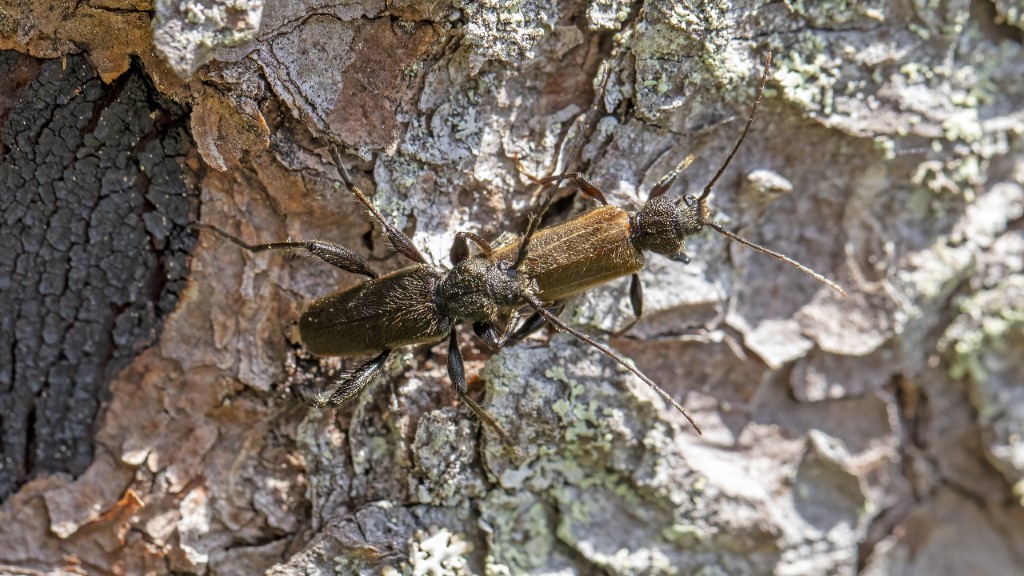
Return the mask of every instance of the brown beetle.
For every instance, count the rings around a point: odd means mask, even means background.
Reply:
[[[690,260],[685,251],[685,239],[709,227],[734,240],[793,266],[844,295],[844,291],[839,285],[791,258],[744,239],[710,219],[707,200],[713,187],[728,166],[746,137],[761,99],[769,73],[771,58],[769,53],[751,112],[744,129],[725,161],[697,198],[691,195],[671,199],[664,197],[677,177],[693,160],[688,156],[673,170],[660,179],[652,189],[644,206],[636,213],[609,205],[603,193],[581,173],[571,173],[540,179],[529,177],[537,184],[558,183],[548,193],[538,216],[534,217],[524,239],[494,251],[491,258],[517,263],[522,273],[536,283],[535,298],[551,306],[615,278],[632,275],[630,297],[636,321],[642,314],[643,302],[639,272],[645,264],[644,252],[651,251],[685,263]],[[539,229],[537,223],[551,202],[560,182],[570,178],[584,194],[601,202],[602,206],[555,226]],[[529,319],[525,325],[533,327]]]
[[[432,343],[448,338],[447,370],[460,400],[491,428],[518,454],[520,450],[493,417],[469,396],[463,360],[455,327],[460,322],[471,323],[476,334],[491,348],[498,348],[505,343],[511,311],[525,305],[533,308],[539,318],[549,321],[609,355],[658,391],[689,419],[684,409],[645,375],[608,347],[568,326],[547,309],[534,294],[533,280],[516,268],[510,260],[492,257],[495,253],[487,241],[473,233],[459,232],[449,252],[453,268],[445,273],[432,267],[407,236],[388,222],[361,190],[355,186],[342,164],[339,152],[332,146],[331,153],[342,180],[381,228],[391,246],[416,264],[382,276],[362,258],[343,246],[320,240],[275,242],[252,245],[213,226],[196,224],[198,228],[209,230],[250,252],[303,249],[335,267],[370,278],[366,281],[315,300],[302,311],[298,324],[300,342],[314,355],[347,357],[378,353],[375,357],[342,378],[328,398],[315,394],[304,394],[304,400],[316,406],[339,406],[350,402],[379,374],[392,351],[403,346]],[[484,257],[470,257],[467,241],[475,242]]]
[[[617,353],[567,325],[556,316],[567,299],[613,279],[631,275],[630,299],[635,318],[623,331],[633,325],[643,313],[642,287],[639,274],[645,263],[644,251],[652,251],[685,263],[690,260],[685,252],[685,240],[707,226],[732,239],[793,266],[846,296],[839,285],[790,258],[740,237],[709,218],[707,199],[714,185],[725,171],[746,137],[761,99],[769,73],[771,58],[769,53],[751,112],[743,131],[726,159],[699,197],[688,195],[673,200],[665,197],[673,182],[692,160],[689,156],[654,186],[645,205],[636,213],[608,205],[603,193],[581,173],[566,173],[542,179],[530,177],[537,184],[556,183],[547,194],[539,212],[532,217],[523,239],[495,249],[488,249],[477,258],[492,266],[507,264],[530,282],[520,296],[521,302],[535,311],[508,336],[486,338],[500,346],[522,339],[548,322],[599,349],[636,374],[684,415],[698,433],[702,430],[680,404],[654,382],[631,366]],[[602,206],[555,226],[544,228],[538,227],[562,181],[572,179],[582,193],[601,202]],[[588,114],[583,127],[592,122],[598,107],[599,97]],[[571,161],[578,153],[583,137],[582,132],[569,157]],[[607,73],[599,90],[604,90],[609,78]]]

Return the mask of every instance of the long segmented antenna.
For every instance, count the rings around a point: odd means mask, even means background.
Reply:
[[[764,69],[754,102],[744,129],[727,158],[711,180],[706,186],[698,200],[700,206],[699,213],[704,225],[709,226],[724,236],[760,252],[773,257],[792,266],[831,288],[843,296],[848,294],[836,283],[806,266],[784,255],[750,241],[726,229],[721,224],[705,219],[707,197],[734,157],[746,137],[760,103],[767,80],[769,76],[772,55],[769,51],[765,61]]]
[[[792,266],[808,275],[831,288],[845,297],[847,294],[843,288],[836,283],[806,266],[782,254],[769,249],[747,240],[736,234],[729,231],[719,224],[712,221],[705,221],[704,224],[711,227],[721,234],[733,240],[760,252],[773,257]]]
[[[684,407],[680,404],[669,394],[614,350],[570,326],[553,314],[545,309],[543,303],[534,296],[527,294],[523,296],[532,308],[546,320],[561,330],[570,334],[600,351],[614,360],[639,378],[660,395],[683,415],[698,434],[702,435],[702,429]]]
[[[586,116],[580,132],[574,143],[564,169],[560,174],[554,185],[546,194],[539,210],[536,214],[531,216],[513,267],[518,269],[527,256],[529,245],[532,237],[540,227],[541,220],[553,202],[555,195],[560,188],[569,167],[578,155],[586,135],[587,128],[592,124],[598,110],[614,67],[610,65],[597,91],[597,95]]]
[[[741,145],[744,141],[751,126],[755,115],[760,103],[769,74],[772,57],[771,51],[766,57],[763,74],[761,80],[751,111],[745,126],[739,138],[725,161],[711,180],[706,186],[698,199],[702,206],[704,204],[714,185],[722,175],[733,159]]]

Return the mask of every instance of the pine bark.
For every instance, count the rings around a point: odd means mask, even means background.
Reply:
[[[251,574],[401,573],[816,574],[1012,574],[1024,561],[1024,451],[1024,281],[1024,20],[1009,2],[728,3],[524,2],[166,2],[27,3],[0,0],[0,425],[0,573]],[[292,327],[306,302],[361,281],[311,258],[251,253],[190,224],[201,221],[252,243],[315,238],[343,244],[385,272],[405,267],[341,183],[328,150],[336,144],[356,182],[440,270],[458,230],[493,239],[523,230],[541,194],[521,172],[543,175],[565,167],[584,171],[615,205],[637,210],[657,181],[691,153],[696,158],[668,194],[698,194],[723,162],[744,127],[767,53],[774,57],[768,87],[749,136],[710,196],[716,222],[839,281],[846,298],[782,263],[709,231],[688,241],[689,265],[651,255],[643,272],[644,317],[625,337],[610,335],[631,321],[628,279],[612,282],[568,303],[562,318],[620,350],[694,414],[706,432],[700,437],[659,396],[589,346],[552,332],[492,354],[463,326],[460,334],[472,390],[526,454],[519,462],[455,400],[445,369],[446,343],[397,350],[379,379],[353,405],[339,410],[309,409],[295,397],[298,387],[329,383],[361,360],[314,359],[293,342]],[[565,193],[544,222],[570,218],[594,205]],[[594,99],[600,106],[577,159],[567,156]]]

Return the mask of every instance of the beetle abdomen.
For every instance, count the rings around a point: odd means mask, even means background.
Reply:
[[[418,264],[334,293],[316,300],[309,304],[300,317],[299,330],[301,341],[311,353],[320,356],[351,356],[378,352],[403,346],[440,341],[451,329],[451,321],[440,309],[437,302],[437,288],[440,278],[431,267]]]

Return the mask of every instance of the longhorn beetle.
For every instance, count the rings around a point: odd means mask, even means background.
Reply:
[[[196,223],[197,228],[209,230],[250,252],[303,249],[335,267],[368,277],[366,281],[315,300],[303,310],[298,323],[299,339],[310,353],[320,356],[356,356],[377,353],[376,357],[344,376],[327,399],[306,397],[308,402],[317,406],[339,406],[350,402],[378,376],[391,352],[398,347],[438,342],[448,337],[447,369],[458,397],[518,455],[520,450],[493,417],[469,396],[463,361],[455,328],[459,322],[471,322],[476,334],[491,348],[502,346],[509,326],[507,315],[524,305],[533,308],[539,316],[609,355],[660,393],[688,418],[684,409],[645,375],[608,347],[571,328],[546,309],[532,293],[532,280],[507,261],[469,256],[467,240],[475,243],[486,257],[495,252],[486,240],[473,233],[458,232],[450,250],[452,269],[446,272],[435,270],[406,235],[389,223],[351,179],[336,148],[331,146],[332,158],[345,185],[363,206],[396,251],[412,260],[416,264],[382,276],[363,259],[343,246],[320,240],[274,242],[252,245],[213,226]]]
[[[636,213],[608,205],[603,193],[581,173],[567,173],[540,179],[526,175],[537,184],[557,183],[547,193],[539,211],[531,220],[522,239],[492,251],[483,257],[495,263],[508,262],[533,282],[535,289],[524,297],[535,311],[504,343],[521,339],[548,321],[554,323],[553,316],[544,306],[560,309],[566,299],[615,278],[631,275],[630,299],[635,318],[622,332],[629,329],[643,313],[642,285],[638,274],[645,262],[644,251],[652,251],[685,263],[689,261],[684,242],[707,226],[729,238],[793,266],[845,296],[845,292],[839,285],[789,257],[742,238],[710,219],[707,201],[711,191],[734,157],[749,131],[769,76],[771,57],[769,52],[751,111],[743,131],[726,159],[699,196],[686,195],[673,200],[665,197],[674,180],[692,161],[692,156],[687,157],[653,186],[646,204]],[[540,220],[550,206],[561,182],[566,179],[573,180],[582,193],[601,202],[602,206],[555,226],[540,229]],[[599,94],[583,126],[592,122],[600,100]],[[569,157],[570,163],[578,151],[583,133]],[[647,383],[664,396],[669,396],[653,383]],[[599,91],[605,90],[608,79],[606,75]],[[687,419],[700,431],[688,414]],[[673,400],[672,404],[685,413]]]
[[[342,405],[352,400],[379,374],[392,350],[401,346],[437,342],[449,337],[448,371],[458,396],[518,454],[518,449],[494,418],[469,396],[455,325],[470,321],[476,334],[492,349],[521,338],[548,322],[603,352],[649,385],[686,417],[699,434],[702,429],[676,400],[614,350],[564,323],[550,307],[559,308],[565,299],[616,277],[632,274],[631,299],[636,317],[642,315],[642,296],[638,274],[644,263],[643,250],[656,251],[686,262],[683,240],[708,225],[728,237],[791,264],[842,293],[841,287],[793,260],[737,236],[707,218],[706,198],[742,143],[750,127],[766,83],[770,64],[769,55],[750,117],[734,148],[699,199],[689,196],[673,202],[662,197],[690,159],[685,160],[657,183],[645,207],[635,214],[607,205],[557,226],[539,230],[539,223],[564,178],[573,179],[583,193],[607,204],[602,192],[578,172],[536,180],[540,185],[555,181],[521,241],[496,249],[475,233],[458,232],[449,253],[453,268],[445,273],[435,270],[402,232],[390,224],[351,180],[335,147],[331,147],[332,158],[344,183],[381,228],[394,249],[417,263],[381,277],[366,261],[344,247],[320,240],[276,242],[251,245],[212,226],[199,224],[251,252],[303,249],[332,265],[371,279],[316,300],[304,309],[299,322],[300,340],[314,356],[356,356],[380,351],[378,355],[344,378],[326,401],[315,401],[316,405]],[[526,305],[535,312],[509,336],[509,315]],[[600,102],[595,101],[584,122],[584,127],[592,122]],[[578,153],[583,137],[582,132],[569,155],[570,163]],[[467,240],[477,245],[482,254],[470,258]],[[611,73],[605,75],[599,90],[603,93]]]

